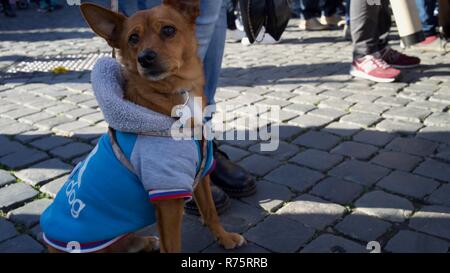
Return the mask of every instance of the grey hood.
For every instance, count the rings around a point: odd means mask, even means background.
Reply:
[[[122,67],[115,59],[108,57],[101,57],[95,64],[91,74],[91,79],[93,90],[106,122],[114,129],[125,132],[138,133],[153,131],[164,131],[169,130],[176,119],[151,110],[135,104],[129,101],[124,99],[124,90],[123,92],[124,79],[122,75]]]

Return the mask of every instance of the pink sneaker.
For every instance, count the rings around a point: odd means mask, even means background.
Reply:
[[[355,59],[352,64],[350,72],[351,75],[358,78],[362,78],[377,82],[392,82],[396,80],[399,75],[400,75],[401,71],[396,69],[392,67],[387,63],[380,57],[379,53],[372,55],[367,55],[361,58]]]
[[[412,68],[416,67],[420,65],[421,61],[419,58],[406,55],[399,52],[389,47],[387,47],[379,53],[381,54],[383,60],[390,65],[396,68]]]

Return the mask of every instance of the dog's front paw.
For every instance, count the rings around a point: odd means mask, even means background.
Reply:
[[[224,248],[228,250],[233,249],[240,247],[245,244],[246,244],[246,241],[244,237],[239,234],[226,232],[224,235],[219,237],[218,240],[219,244],[223,246]]]

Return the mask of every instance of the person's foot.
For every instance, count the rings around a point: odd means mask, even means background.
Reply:
[[[379,53],[375,53],[375,54],[362,57],[354,60],[351,67],[350,74],[355,77],[369,80],[377,82],[394,82],[397,78],[400,75],[401,71],[394,68],[384,61]]]
[[[244,169],[240,166],[233,162],[229,160],[228,156],[223,152],[219,150],[214,143],[214,156],[216,163],[215,169],[210,175],[212,183],[214,184],[226,192],[230,197],[235,198],[239,198],[249,196],[256,192],[256,184],[254,178]]]
[[[344,28],[342,34],[343,39],[349,41],[351,41],[352,40],[350,28],[346,23],[344,26]]]
[[[422,42],[416,45],[413,45],[412,48],[417,50],[430,51],[445,52],[446,50],[446,42],[443,38],[442,40],[438,35],[432,35],[434,36],[429,36]]]
[[[271,35],[266,33],[262,33],[262,35],[258,35],[258,37],[256,41],[255,40],[255,44],[276,44],[280,42],[278,41],[276,41]],[[248,37],[245,36],[241,41],[241,43],[246,46],[252,45],[251,44],[249,40]]]
[[[216,209],[216,210],[219,215],[226,211],[230,206],[231,201],[230,200],[227,194],[219,188],[213,184],[211,184],[211,190]],[[193,199],[185,204],[185,212],[192,215],[200,215],[200,213],[196,203]]]
[[[339,23],[341,22],[341,18],[340,17],[336,15],[331,15],[333,16],[322,16],[319,22],[323,25],[327,26],[329,28],[337,28]]]
[[[415,57],[406,55],[395,50],[389,47],[384,48],[380,53],[382,59],[388,64],[396,68],[413,68],[418,66],[421,62],[420,58]]]
[[[299,26],[300,29],[302,30],[311,31],[315,31],[326,30],[329,28],[325,25],[320,23],[320,21],[316,18],[310,18],[312,19],[305,20],[301,20]]]

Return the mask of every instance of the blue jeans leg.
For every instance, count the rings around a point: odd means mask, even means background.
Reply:
[[[137,3],[138,8],[139,10],[143,10],[147,9],[147,5],[146,2],[148,1],[144,0],[138,0]]]
[[[213,104],[216,90],[220,74],[225,43],[227,22],[226,21],[226,0],[200,0],[200,9],[201,11],[196,23],[196,33],[199,46],[198,53],[204,64],[205,78],[206,79],[205,94],[208,100],[208,104]],[[151,0],[148,7],[150,8],[160,4],[162,0]]]
[[[320,17],[321,15],[320,5],[320,1],[316,0],[301,0],[301,4],[302,12],[304,19],[307,20],[317,17]]]
[[[429,36],[436,35],[436,28],[438,25],[438,20],[436,16],[434,16],[434,11],[436,7],[437,3],[437,0],[416,0],[416,2],[419,12],[420,19],[422,24],[423,30],[426,36]]]

